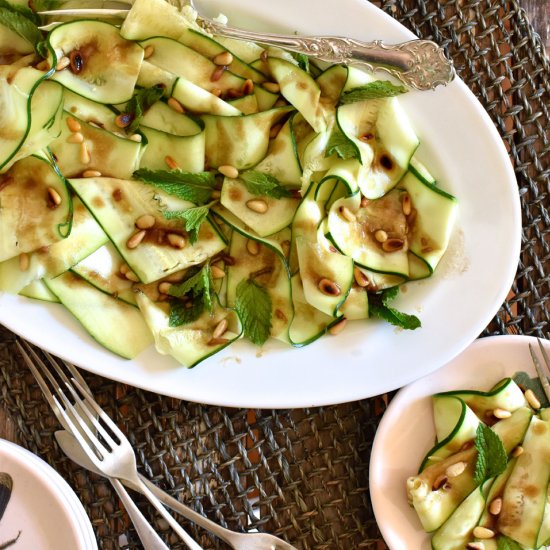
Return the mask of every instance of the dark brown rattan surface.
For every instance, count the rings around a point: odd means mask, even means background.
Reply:
[[[86,375],[98,400],[129,436],[137,451],[139,468],[159,485],[213,520],[237,530],[258,529],[278,534],[304,550],[384,548],[370,505],[368,466],[373,437],[389,396],[374,398],[348,404],[313,409],[279,410],[243,410],[201,405],[163,397],[94,376]],[[421,37],[434,39],[445,47],[458,72],[489,113],[506,144],[515,167],[522,202],[523,241],[518,272],[510,296],[483,335],[511,332],[548,337],[550,316],[549,69],[543,47],[515,1],[391,0],[375,3]],[[81,469],[65,458],[52,437],[58,425],[14,347],[15,336],[0,327],[0,383],[2,404],[14,420],[19,443],[41,456],[56,468],[74,488],[90,514],[101,548],[139,548],[135,534],[110,485]],[[223,544],[183,522],[204,548],[226,548]],[[181,548],[179,541],[171,541],[170,547]],[[167,533],[165,526],[157,525],[160,532]]]

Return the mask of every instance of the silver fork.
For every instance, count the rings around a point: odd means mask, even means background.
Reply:
[[[66,374],[60,364],[50,356],[50,369],[26,342],[26,348],[33,356],[34,362],[22,345],[18,344],[23,357],[36,379],[54,412],[62,418],[64,427],[75,437],[91,462],[99,472],[109,478],[125,480],[136,486],[158,511],[172,528],[191,550],[203,550],[177,522],[156,497],[138,475],[134,452],[128,439],[97,403],[81,382],[82,378],[73,366],[68,363],[63,363],[70,374],[70,379]],[[53,375],[53,370],[58,378]]]
[[[433,41],[417,39],[392,45],[379,41],[365,42],[345,37],[329,36],[302,36],[255,32],[220,24],[208,18],[198,15],[197,22],[205,31],[211,34],[260,43],[265,45],[278,47],[319,59],[326,62],[342,64],[362,64],[370,70],[383,70],[402,81],[406,85],[419,90],[431,90],[440,85],[446,85],[454,79],[455,73],[452,61],[446,57],[443,49]],[[108,17],[125,18],[130,8],[121,3],[121,9],[65,9],[38,11],[38,15],[53,16]],[[199,14],[193,0],[187,0],[188,4]],[[50,30],[53,26],[53,22],[41,29]]]
[[[548,374],[544,372],[543,366],[540,361],[531,344],[529,344],[529,348],[533,363],[537,372],[540,381],[544,392],[548,400],[550,401],[550,384],[548,378]],[[550,374],[550,358],[547,353],[544,347],[540,338],[537,338],[539,349],[544,361],[546,369]]]

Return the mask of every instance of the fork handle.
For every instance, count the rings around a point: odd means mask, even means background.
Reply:
[[[143,515],[130,496],[121,482],[115,478],[110,478],[111,483],[123,504],[135,528],[142,543],[144,550],[170,550]]]
[[[200,545],[193,540],[190,536],[183,528],[167,510],[160,501],[140,478],[138,476],[131,480],[139,486],[141,492],[151,503],[163,517],[178,535],[185,543],[190,550],[204,550]]]

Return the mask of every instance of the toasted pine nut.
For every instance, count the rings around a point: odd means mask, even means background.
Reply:
[[[492,413],[495,418],[499,419],[503,419],[511,417],[512,413],[510,411],[500,408],[495,408]]]
[[[81,125],[76,119],[72,117],[67,117],[66,122],[67,126],[71,132],[80,132],[81,130]]]
[[[143,240],[146,234],[146,230],[140,230],[133,234],[128,240],[126,244],[127,248],[131,249],[135,249]]]
[[[257,213],[263,214],[267,212],[268,208],[267,204],[264,200],[260,199],[252,199],[246,202],[246,206],[251,210]]]
[[[385,231],[381,229],[375,231],[374,236],[376,240],[377,241],[381,243],[385,242],[388,238],[386,231]]]
[[[242,87],[242,92],[244,95],[248,95],[254,92],[254,82],[250,79],[246,79]]]
[[[170,97],[167,101],[167,105],[175,111],[181,114],[182,114],[186,111],[185,110],[181,103],[175,98],[174,97]]]
[[[261,61],[266,62],[269,56],[269,52],[266,50],[262,50],[260,57]]]
[[[82,173],[82,177],[86,178],[90,178],[101,177],[102,175],[103,174],[99,171],[95,170],[87,170]]]
[[[164,159],[166,164],[170,169],[174,170],[178,168],[179,168],[179,166],[172,156],[167,155]]]
[[[70,61],[69,57],[65,56],[60,59],[56,65],[56,71],[61,71],[68,67],[70,65]]]
[[[25,272],[29,269],[30,265],[30,259],[29,254],[25,253],[21,253],[19,256],[19,267],[20,271]]]
[[[227,68],[226,66],[217,66],[215,70],[213,72],[210,77],[210,81],[212,82],[216,82],[220,79]]]
[[[225,332],[226,332],[228,327],[228,323],[227,319],[223,318],[217,325],[214,330],[212,334],[212,338],[215,339],[221,338]]]
[[[68,144],[69,143],[78,144],[83,143],[84,139],[84,138],[83,134],[79,132],[76,132],[71,134],[70,135],[66,140]]]
[[[85,142],[83,142],[82,144],[81,142],[80,156],[80,160],[82,164],[89,164],[91,161],[91,157]]]
[[[447,485],[448,479],[447,475],[442,474],[436,478],[433,484],[432,489],[436,491],[443,488]]]
[[[541,408],[541,404],[539,400],[531,389],[527,389],[524,394],[526,399],[530,406],[534,409],[539,409]]]
[[[137,134],[132,134],[128,139],[135,142],[141,143],[142,141],[142,137],[141,135],[136,133]]]
[[[220,97],[222,94],[222,90],[219,88],[214,88],[209,92],[213,95],[217,97]]]
[[[211,272],[213,279],[220,279],[225,277],[225,272],[223,269],[216,265],[212,265],[211,268]]]
[[[356,217],[347,207],[343,206],[339,207],[339,211],[343,218],[350,222],[352,222],[356,221]]]
[[[368,205],[369,201],[370,200],[363,196],[361,199],[360,206],[362,208],[364,208]]]
[[[130,268],[129,267],[126,263],[122,263],[119,269],[120,274],[125,275],[129,272]]]
[[[274,82],[263,82],[262,87],[268,91],[268,92],[276,94],[280,92],[280,86],[278,83]]]
[[[412,207],[412,203],[410,195],[408,193],[403,196],[402,201],[402,210],[404,215],[407,216],[411,213]]]
[[[154,216],[150,214],[144,214],[136,219],[135,224],[136,227],[140,229],[148,229],[152,228],[155,224],[156,220]]]
[[[476,542],[469,542],[466,546],[467,549],[470,550],[485,550],[485,545],[483,542],[479,541],[474,541]]]
[[[515,458],[521,455],[524,451],[524,450],[522,446],[519,445],[515,447],[511,454],[511,456]]]
[[[165,281],[158,284],[158,291],[162,294],[169,294],[169,292],[172,286],[172,283]]]
[[[489,512],[493,515],[499,515],[502,509],[502,502],[503,504],[502,498],[494,498],[496,499],[492,500],[489,506]]]
[[[382,249],[386,252],[394,252],[402,249],[404,245],[404,241],[401,239],[395,238],[391,238],[389,239],[388,239],[382,243]]]
[[[216,346],[226,344],[230,341],[229,340],[225,338],[213,338],[206,344],[209,346]]]
[[[231,64],[233,60],[233,56],[229,51],[225,51],[223,52],[222,52],[217,55],[212,59],[213,63],[219,66],[227,66]]]
[[[494,538],[495,534],[496,533],[492,530],[485,527],[480,526],[476,526],[473,530],[472,534],[475,538],[484,539],[489,539]]]
[[[133,119],[134,118],[132,114],[128,113],[121,113],[115,117],[115,122],[116,126],[122,129],[127,127],[132,123]]]
[[[175,233],[169,233],[167,236],[168,241],[171,246],[175,248],[181,249],[185,248],[186,244],[186,239],[182,235]]]
[[[460,475],[465,471],[467,465],[465,461],[460,461],[451,465],[446,469],[445,473],[448,478],[451,478],[456,477]]]
[[[227,177],[231,179],[235,179],[239,176],[239,172],[238,169],[233,166],[229,165],[222,165],[218,167],[218,172]]]
[[[125,274],[126,279],[133,282],[140,282],[140,280],[138,276],[131,270],[128,270]]]
[[[342,318],[328,329],[329,334],[333,335],[337,335],[342,332],[345,327],[347,323],[347,319],[346,317],[342,317]]]
[[[47,191],[49,199],[51,200],[54,206],[58,206],[62,203],[62,198],[58,191],[54,188],[52,187],[48,187]]]
[[[143,59],[147,59],[153,55],[154,51],[154,46],[150,45],[147,45],[144,50],[144,54]]]
[[[260,243],[257,241],[252,239],[248,239],[246,246],[248,253],[253,256],[257,256],[259,254],[260,250]]]
[[[369,285],[369,281],[367,277],[358,267],[354,267],[354,277],[355,281],[359,286],[364,288],[368,286]]]
[[[341,294],[340,288],[335,282],[331,280],[326,278],[322,278],[318,283],[318,287],[321,292],[327,295],[333,296],[337,296]]]
[[[36,64],[35,68],[40,71],[48,71],[50,67],[48,61],[44,59],[37,64]]]

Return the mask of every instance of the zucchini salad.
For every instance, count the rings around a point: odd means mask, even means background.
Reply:
[[[431,547],[436,550],[513,550],[547,548],[550,543],[550,410],[537,379],[531,380],[526,373],[520,373],[515,377],[502,379],[489,391],[461,390],[435,394],[432,399],[436,438],[436,443],[421,463],[418,474],[409,478],[406,485],[409,502],[414,508],[425,531],[431,534]],[[540,391],[533,392],[538,383]]]
[[[411,331],[421,326],[421,320],[390,305],[403,283],[430,277],[447,249],[458,206],[415,155],[420,142],[398,99],[407,89],[350,66],[317,64],[314,59],[251,43],[205,34],[189,6],[179,9],[161,0],[136,0],[124,20],[56,17],[57,25],[35,13],[52,7],[52,0],[34,0],[30,3],[0,1],[0,291],[60,304],[72,314],[97,342],[121,357],[132,358],[154,343],[159,353],[172,355],[179,363],[189,368],[243,337],[260,346],[271,337],[300,348],[325,334],[337,335],[348,322],[387,322]]]

